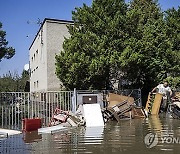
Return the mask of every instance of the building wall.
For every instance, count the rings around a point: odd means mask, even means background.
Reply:
[[[46,44],[46,24],[43,25],[43,26],[37,35],[37,36],[32,45],[30,49],[29,57],[30,65],[31,74],[30,81],[30,90],[31,92],[38,91],[46,91],[47,87],[47,61]],[[43,39],[43,43],[42,41]]]
[[[55,55],[60,53],[63,49],[64,36],[65,37],[69,37],[69,33],[67,28],[66,25],[70,23],[63,22],[49,21],[45,22],[47,23],[47,59],[47,83],[48,91],[60,90],[62,88],[62,84],[58,78],[57,77],[55,73],[56,69],[55,62]]]
[[[31,74],[30,81],[30,91],[32,92],[53,91],[60,90],[62,84],[56,76],[55,71],[55,55],[61,53],[59,52],[63,50],[62,46],[64,39],[64,37],[69,37],[69,34],[66,25],[70,23],[69,22],[57,20],[45,19],[31,46],[29,50],[29,57]]]

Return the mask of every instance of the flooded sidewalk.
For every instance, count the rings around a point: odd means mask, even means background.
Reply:
[[[13,153],[13,154],[18,153],[18,154],[23,153],[40,153],[45,154],[54,153],[99,153],[103,153],[107,154],[112,153],[142,154],[147,153],[159,153],[157,154],[166,153],[179,154],[180,146],[180,129],[179,120],[170,118],[165,115],[161,115],[159,116],[151,116],[147,119],[140,119],[122,120],[118,123],[113,121],[106,123],[105,127],[89,127],[91,128],[83,127],[73,128],[53,133],[54,134],[40,134],[36,131],[34,132],[30,132],[9,137],[9,138],[0,138],[0,153],[6,154]]]

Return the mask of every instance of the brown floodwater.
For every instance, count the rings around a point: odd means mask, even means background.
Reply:
[[[180,154],[180,120],[171,118],[164,116],[158,117],[152,116],[147,119],[141,119],[123,120],[119,123],[113,122],[109,122],[103,127],[99,127],[85,128],[83,127],[73,128],[63,131],[55,132],[51,134],[38,134],[37,132],[25,133],[18,135],[12,136],[8,138],[0,138],[0,153],[7,154],[24,154],[28,153],[47,154],[56,154],[67,153],[77,154],[81,153],[83,154],[90,153],[101,154],[99,153],[108,154],[112,153],[125,154],[156,154],[154,153],[162,154],[166,153],[175,154]],[[152,132],[152,135],[146,135]]]

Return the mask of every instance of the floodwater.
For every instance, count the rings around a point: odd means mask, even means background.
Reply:
[[[112,153],[123,154],[156,154],[154,153],[162,154],[166,153],[173,154],[180,154],[180,120],[167,117],[160,117],[152,116],[147,119],[141,119],[123,120],[119,123],[113,122],[108,122],[103,129],[103,127],[86,128],[82,127],[76,128],[72,128],[65,131],[57,132],[50,134],[39,134],[36,132],[26,133],[9,137],[10,138],[6,138],[0,139],[0,153],[7,154],[22,154],[30,153],[45,154],[55,154],[68,153],[77,154],[81,153],[84,154],[88,153],[101,154],[108,154]],[[151,135],[148,133],[152,133]]]

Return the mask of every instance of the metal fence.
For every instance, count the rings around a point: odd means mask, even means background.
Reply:
[[[34,93],[22,92],[10,92],[6,93],[4,92],[0,93],[0,127],[2,128],[17,129],[21,129],[22,127],[22,119],[27,118],[35,118],[37,117],[42,119],[42,125],[43,127],[48,125],[50,121],[55,108],[58,108],[65,111],[69,111],[72,110],[72,97],[74,92],[72,91],[54,91],[50,92],[38,92]],[[139,89],[132,89],[134,90],[130,90],[108,91],[96,91],[98,90],[90,91],[77,91],[77,95],[79,94],[86,93],[87,95],[91,93],[100,93],[103,95],[107,94],[109,92],[126,95],[126,96],[130,96],[135,98],[135,102],[137,106],[141,106],[141,90]]]
[[[141,90],[142,89],[125,89],[121,90],[91,90],[93,91],[85,90],[79,90],[77,91],[77,95],[80,94],[84,93],[88,94],[89,93],[93,93],[95,94],[100,93],[104,96],[106,96],[106,94],[110,93],[114,93],[126,96],[133,97],[135,102],[134,102],[137,106],[141,107],[142,105]],[[105,99],[106,98],[102,99],[105,100]]]
[[[42,119],[42,122],[43,126],[47,126],[56,107],[66,111],[71,110],[71,102],[72,92],[70,91],[61,91],[59,92],[52,92],[34,93],[18,92],[0,93],[0,114],[1,112],[0,119],[0,127],[4,128],[17,129],[21,129],[22,127],[22,119],[27,118],[35,118],[37,117]]]

